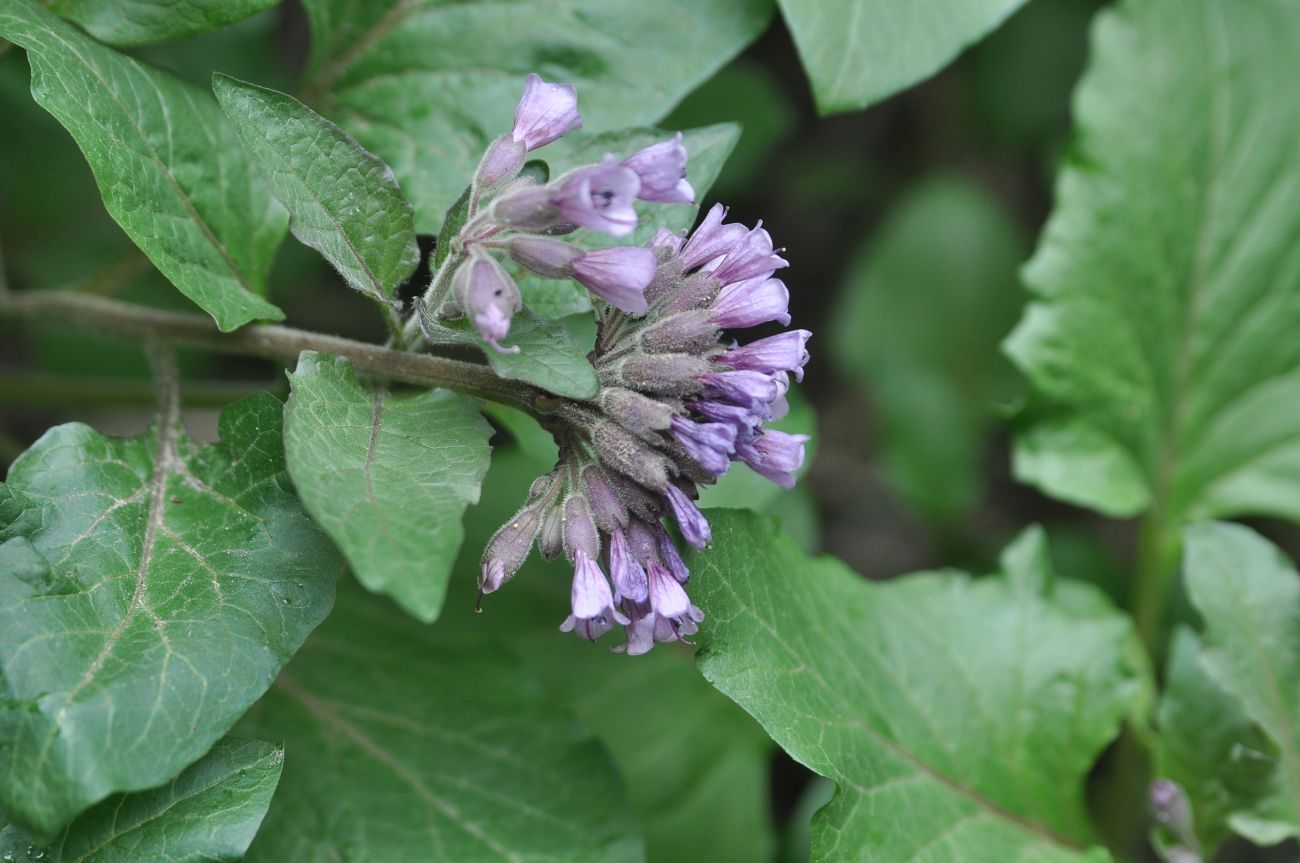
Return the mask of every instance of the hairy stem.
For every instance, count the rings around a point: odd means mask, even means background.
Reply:
[[[249,325],[227,333],[219,331],[211,319],[199,315],[161,311],[109,299],[57,291],[21,292],[0,296],[0,317],[70,326],[129,341],[161,341],[174,346],[192,346],[225,353],[293,362],[303,350],[321,351],[348,359],[359,372],[418,386],[446,388],[522,409],[535,415],[545,401],[540,390],[497,377],[486,365],[399,350],[324,334],[275,325]]]

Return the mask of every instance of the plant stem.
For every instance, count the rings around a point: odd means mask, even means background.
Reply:
[[[102,335],[133,341],[161,341],[171,345],[198,347],[225,353],[293,362],[305,350],[321,351],[348,359],[359,372],[423,387],[442,387],[516,407],[535,415],[543,411],[544,394],[531,387],[497,377],[486,365],[392,349],[368,343],[276,325],[248,325],[231,332],[220,332],[210,318],[192,314],[161,311],[105,298],[54,291],[39,291],[0,295],[0,316],[91,330]]]
[[[1162,658],[1165,644],[1165,616],[1176,567],[1177,538],[1170,536],[1169,523],[1163,506],[1157,503],[1140,524],[1135,577],[1132,590],[1130,609],[1138,632],[1152,659],[1157,662]]]

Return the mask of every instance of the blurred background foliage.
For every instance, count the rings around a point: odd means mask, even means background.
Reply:
[[[705,506],[750,506],[773,513],[803,547],[830,552],[870,579],[941,566],[989,571],[1002,547],[1028,522],[1044,523],[1060,570],[1121,597],[1133,528],[1057,502],[1011,480],[1007,424],[1024,386],[997,349],[1024,306],[1018,274],[1048,213],[1055,165],[1068,144],[1070,95],[1086,60],[1088,25],[1102,0],[1046,0],[1026,5],[939,74],[865,111],[820,118],[790,33],[778,14],[758,40],[680,103],[661,125],[679,129],[730,121],[744,125],[741,140],[704,204],[721,199],[742,223],[761,219],[793,264],[786,274],[796,324],[813,330],[813,359],[785,427],[817,431],[809,469],[797,493],[786,494],[738,470],[705,496]],[[485,615],[469,615],[478,551],[554,455],[553,444],[525,417],[493,407],[497,449],[480,505],[470,510],[464,547],[441,625],[470,639],[508,635],[526,664],[604,740],[627,777],[630,793],[646,827],[651,860],[682,861],[689,847],[711,861],[806,860],[807,820],[829,791],[777,751],[755,723],[693,673],[686,654],[663,650],[641,660],[632,675],[618,657],[551,633],[566,601],[565,579],[555,571],[517,578],[517,588],[490,599]],[[0,55],[0,275],[17,289],[68,287],[167,308],[188,307],[105,213],[89,170],[70,137],[31,99],[21,50]],[[80,419],[110,433],[134,433],[146,425],[151,394],[140,349],[53,327],[0,330],[0,468],[56,423]],[[207,87],[213,70],[292,91],[309,57],[309,33],[302,7],[289,1],[236,25],[180,42],[127,50]],[[374,340],[384,337],[379,317],[310,250],[286,241],[272,270],[272,299],[296,326]],[[257,388],[287,393],[282,371],[252,360],[189,353],[183,357],[189,423],[198,438],[215,437],[215,407]]]

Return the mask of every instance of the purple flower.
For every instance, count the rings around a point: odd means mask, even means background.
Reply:
[[[775,253],[770,236],[761,226],[761,222],[754,229],[748,232],[728,250],[726,255],[716,269],[712,271],[712,275],[724,284],[746,281],[759,277],[769,278],[776,269],[788,266],[788,262]]]
[[[657,546],[665,567],[682,586],[689,582],[690,573],[667,531],[657,524],[656,531]]]
[[[758,434],[766,417],[758,414],[746,407],[713,401],[700,401],[689,404],[693,410],[708,419],[717,422],[730,424],[735,431],[737,441],[747,440]]]
[[[509,136],[501,136],[491,143],[485,153],[475,173],[475,183],[480,187],[490,187],[517,176],[524,165],[527,148],[524,143]]]
[[[698,623],[704,619],[702,611],[692,603],[681,583],[662,566],[653,563],[647,568],[649,585],[650,604],[657,619],[654,629],[654,641],[678,640],[682,635],[694,635],[698,630]]]
[[[707,546],[711,540],[711,530],[707,521],[696,505],[680,488],[670,483],[664,488],[664,495],[672,511],[682,533],[683,538],[695,548],[701,549]]]
[[[575,554],[575,568],[571,591],[571,613],[560,627],[561,631],[568,632],[573,631],[583,638],[594,641],[611,629],[615,622],[626,625],[631,621],[613,607],[613,600],[607,580],[595,562],[580,549]]]
[[[525,268],[546,278],[573,278],[573,263],[584,254],[582,249],[569,243],[553,238],[529,235],[515,235],[508,240],[507,247],[512,258]]]
[[[586,252],[571,263],[575,278],[590,291],[621,310],[633,314],[644,313],[647,309],[645,290],[655,276],[656,262],[654,251],[643,247],[613,247]]]
[[[516,110],[511,138],[515,141],[523,143],[528,151],[537,149],[582,126],[583,121],[577,107],[577,93],[574,85],[549,83],[533,72],[527,76],[524,92]]]
[[[736,430],[733,426],[722,423],[698,423],[676,416],[671,419],[671,429],[674,437],[679,441],[690,456],[706,471],[715,476],[721,476],[729,468],[732,454],[735,450]]]
[[[647,576],[642,566],[635,558],[623,532],[616,529],[610,536],[609,562],[614,588],[614,600],[617,602],[625,600],[635,603],[645,602],[648,597],[648,585]]]
[[[746,328],[773,321],[778,321],[787,327],[791,320],[788,309],[789,303],[789,293],[782,281],[774,278],[756,279],[728,284],[722,288],[712,306],[712,322],[721,328],[732,329]]]
[[[704,395],[709,398],[748,408],[752,411],[766,415],[768,405],[783,393],[774,376],[750,370],[734,370],[736,371],[716,372],[703,375],[701,381],[704,385]]]
[[[801,329],[783,332],[728,351],[717,359],[735,369],[757,371],[765,373],[780,372],[792,372],[798,381],[803,380],[803,368],[810,358],[805,346],[811,335],[810,331]]]
[[[578,226],[605,232],[615,236],[623,236],[632,232],[638,223],[633,203],[640,189],[640,180],[635,172],[608,159],[604,163],[578,169],[560,181],[550,201],[564,220]]]
[[[748,229],[739,224],[722,224],[728,210],[720,204],[715,204],[682,247],[679,256],[684,272],[708,263],[726,254],[738,242],[748,234]]]
[[[693,203],[695,196],[693,188],[686,179],[687,150],[682,143],[682,135],[679,131],[674,138],[641,149],[624,160],[622,164],[636,172],[642,184],[638,197],[645,201],[668,203]]]
[[[503,562],[499,559],[495,558],[483,562],[479,582],[481,592],[487,594],[493,593],[501,587],[507,580]]]
[[[809,436],[800,434],[796,435],[769,429],[752,441],[739,443],[736,452],[750,468],[783,488],[790,489],[795,486],[795,474],[802,465],[805,457],[805,444]]]
[[[585,499],[577,495],[572,495],[563,504],[563,541],[564,547],[570,558],[576,562],[578,554],[583,554],[590,558],[594,558],[600,554],[600,539],[598,530]]]
[[[485,253],[476,249],[468,261],[461,266],[453,280],[453,294],[482,337],[500,353],[518,353],[519,347],[505,348],[499,342],[508,335],[511,317],[522,306],[518,288],[497,262]]]
[[[684,239],[679,235],[670,231],[666,228],[660,227],[648,243],[648,247],[652,249],[667,248],[675,255],[680,249]]]

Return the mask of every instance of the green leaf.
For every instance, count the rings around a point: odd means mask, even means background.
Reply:
[[[642,148],[664,140],[676,133],[650,128],[634,128],[594,135],[574,134],[561,139],[542,151],[553,177],[572,169],[597,162],[610,153],[624,157]],[[688,152],[688,176],[696,192],[696,200],[701,202],[719,174],[740,137],[740,126],[726,123],[682,131],[683,142]],[[616,238],[600,232],[584,231],[568,239],[585,248],[594,248],[645,244],[662,227],[679,234],[693,226],[699,206],[637,202],[638,228],[630,237]],[[544,318],[553,319],[588,311],[592,308],[589,291],[574,281],[546,279],[531,274],[516,266],[511,266],[511,272],[519,286],[525,304]]]
[[[890,0],[777,0],[811,82],[819,110],[825,114],[861,109],[936,73],[966,47],[990,32],[1027,0],[911,0],[901,3]]]
[[[185,0],[181,3],[156,0],[54,0],[50,7],[55,12],[78,23],[100,41],[114,45],[129,46],[176,40],[221,28],[252,16],[276,4],[280,0]]]
[[[4,561],[20,555],[27,565],[0,568],[0,746],[7,752],[0,770],[0,805],[12,820],[39,837],[49,837],[78,813],[110,793],[150,788],[170,779],[207,750],[267,688],[282,665],[330,608],[339,556],[301,510],[284,471],[279,400],[260,393],[230,406],[221,414],[219,443],[202,448],[182,434],[175,405],[168,406],[151,432],[139,438],[110,438],[78,423],[55,427],[12,465],[7,485],[0,485],[0,538]]]
[[[31,840],[13,826],[0,833],[0,859],[39,861],[43,863],[129,863],[133,861],[162,860],[189,863],[239,860],[247,849],[265,815],[280,777],[284,752],[279,746],[261,741],[227,738],[217,743],[210,752],[165,786],[147,791],[109,797],[75,820],[47,848],[33,847]]]
[[[413,225],[413,213],[388,165],[361,147],[341,129],[290,96],[219,74],[213,78],[213,89],[222,108],[231,119],[249,155],[259,165],[280,202],[290,211],[290,231],[304,244],[318,251],[335,267],[351,287],[391,307],[397,286],[414,272],[420,258]]]
[[[304,351],[291,378],[292,392],[285,410],[285,447],[288,466],[304,505],[342,551],[360,582],[370,590],[391,595],[402,607],[423,621],[432,622],[441,610],[449,575],[463,537],[461,519],[467,506],[477,502],[490,457],[490,427],[479,415],[473,401],[450,391],[434,390],[407,397],[359,386],[354,369],[345,359]]]
[[[1275,745],[1279,758],[1258,801],[1246,812],[1235,812],[1228,818],[1232,829],[1259,844],[1272,844],[1300,834],[1300,575],[1274,546],[1244,526],[1225,524],[1202,524],[1185,530],[1186,555],[1185,578],[1190,600],[1206,621],[1205,646],[1199,662],[1209,680],[1225,693],[1238,700],[1245,714]]]
[[[1263,839],[1249,830],[1250,820],[1277,805],[1277,757],[1275,749],[1244,712],[1239,701],[1217,684],[1207,673],[1202,663],[1203,648],[1199,636],[1183,627],[1174,633],[1167,667],[1165,688],[1157,717],[1159,734],[1156,756],[1156,775],[1177,782],[1187,794],[1193,809],[1195,831],[1208,859],[1229,834],[1232,817],[1242,818],[1243,835]]]
[[[514,316],[504,345],[520,348],[517,353],[501,353],[486,342],[465,318],[443,324],[425,318],[424,333],[435,344],[470,344],[483,352],[489,365],[499,377],[528,383],[557,395],[577,399],[593,398],[599,391],[600,385],[594,368],[565,328],[540,318],[526,308]]]
[[[288,764],[264,826],[246,857],[247,862],[344,859],[358,863],[414,863],[519,860],[633,863],[642,859],[640,840],[628,814],[619,780],[605,752],[572,717],[557,709],[516,662],[491,645],[458,646],[403,615],[382,600],[342,586],[338,607],[249,717],[244,727],[254,734],[285,740]]]
[[[758,515],[710,510],[714,548],[691,556],[694,598],[705,612],[698,663],[707,678],[754,716],[792,757],[840,785],[835,799],[813,819],[813,860],[932,861],[1107,860],[1105,852],[1095,847],[1083,802],[1083,779],[1126,715],[1142,706],[1150,691],[1141,651],[1129,621],[1089,586],[1052,580],[1041,531],[1029,532],[1006,552],[1003,575],[974,580],[957,573],[927,573],[885,583],[866,582],[832,559],[808,559]]]
[[[678,0],[649,4],[635,0],[527,0],[506,5],[419,0],[394,5],[386,0],[306,0],[313,42],[307,80],[308,100],[391,164],[414,201],[417,231],[435,234],[447,208],[463,189],[489,141],[508,132],[526,73],[536,72],[549,80],[576,84],[586,128],[597,131],[654,123],[765,29],[771,13],[771,0]]]
[[[91,166],[108,212],[168,279],[228,331],[254,319],[283,319],[283,312],[263,298],[267,274],[286,227],[287,216],[243,156],[232,128],[210,95],[169,74],[140,63],[90,39],[31,0],[13,0],[0,9],[0,35],[25,48],[32,68],[32,96],[71,133]]]
[[[1014,388],[1013,370],[997,351],[998,343],[1012,328],[1021,304],[1016,271],[1027,250],[1019,228],[996,199],[968,180],[936,176],[913,189],[851,263],[831,335],[832,355],[847,378],[868,388],[880,418],[880,458],[887,477],[909,503],[937,521],[950,523],[969,510],[979,496],[984,454],[995,402],[1007,399]]]
[[[1300,323],[1300,207],[1292,161],[1300,143],[1300,103],[1275,97],[1294,82],[1294,35],[1300,28],[1300,8],[1291,3],[1206,1],[1128,2],[1103,13],[1093,35],[1090,69],[1073,102],[1079,138],[1059,180],[1056,209],[1024,276],[1035,298],[1006,348],[1036,390],[1014,458],[1017,473],[1052,495],[1114,515],[1134,515],[1154,506],[1171,522],[1257,512],[1300,519],[1300,402],[1289,396],[1300,383],[1300,344],[1292,337]]]

